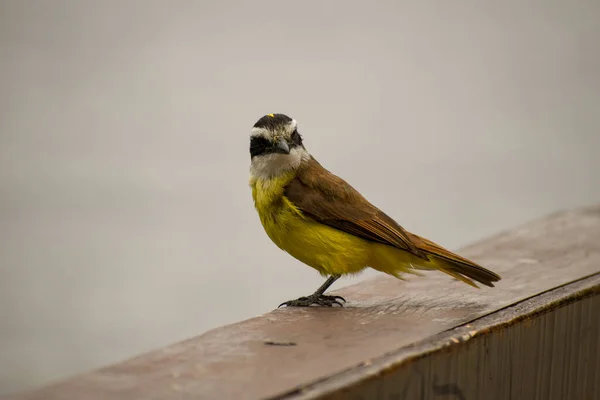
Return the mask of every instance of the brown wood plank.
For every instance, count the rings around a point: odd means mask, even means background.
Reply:
[[[330,400],[383,398],[388,399],[437,399],[443,394],[455,399],[516,400],[533,400],[596,399],[600,398],[600,306],[600,273],[594,275],[528,299],[473,321],[372,360],[369,364],[357,366],[276,398],[283,400]]]
[[[254,399],[277,395],[360,365],[368,365],[384,355],[428,338],[546,291],[600,272],[600,207],[559,213],[463,249],[461,253],[500,274],[503,278],[495,288],[474,289],[439,273],[429,273],[423,278],[415,277],[406,282],[382,276],[337,291],[349,300],[345,308],[280,309],[252,319],[213,330],[197,337],[100,370],[81,375],[46,388],[9,398],[14,399],[182,399],[189,398]]]

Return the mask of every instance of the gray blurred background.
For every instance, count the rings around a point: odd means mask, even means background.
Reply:
[[[248,182],[248,134],[253,123],[265,113],[284,112],[298,119],[308,149],[329,169],[340,175],[407,228],[454,249],[550,212],[600,202],[600,2],[596,1],[347,1],[166,1],[1,0],[0,15],[0,394],[33,387],[202,333],[211,328],[266,312],[286,300],[310,293],[323,281],[317,273],[278,250],[266,237],[253,208]],[[336,289],[372,275],[340,280]]]

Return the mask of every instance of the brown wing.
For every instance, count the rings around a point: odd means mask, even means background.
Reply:
[[[365,239],[396,247],[410,252],[424,259],[429,259],[413,242],[407,232],[391,218],[374,206],[344,180],[331,173],[321,166],[315,159],[311,158],[300,167],[295,178],[285,189],[284,195],[300,209],[306,216],[324,224]]]

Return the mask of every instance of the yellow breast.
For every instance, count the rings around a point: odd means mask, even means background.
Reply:
[[[276,245],[297,259],[314,268],[324,275],[353,273],[358,272],[367,266],[370,254],[370,248],[369,243],[362,239],[306,218],[298,208],[288,199],[284,195],[284,188],[294,177],[294,172],[270,179],[251,179],[250,183],[254,202],[262,224],[267,234]]]

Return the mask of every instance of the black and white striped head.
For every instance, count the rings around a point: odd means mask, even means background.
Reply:
[[[302,161],[308,159],[310,156],[303,145],[302,138],[298,130],[297,122],[293,119],[283,114],[267,114],[258,120],[253,126],[250,137],[251,175],[261,178],[272,178],[294,169],[298,167]]]

